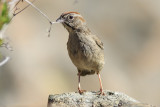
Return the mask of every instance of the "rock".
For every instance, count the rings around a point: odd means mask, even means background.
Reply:
[[[64,93],[62,94],[49,95],[48,102],[48,107],[156,107],[150,105],[141,103],[138,101],[130,97],[125,94],[118,92],[116,92],[104,90],[104,94],[106,95],[99,95],[99,92],[93,92],[95,91],[87,92],[83,93],[82,95],[77,92]]]

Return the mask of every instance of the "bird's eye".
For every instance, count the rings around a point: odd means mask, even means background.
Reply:
[[[69,19],[73,19],[73,16],[69,16]]]

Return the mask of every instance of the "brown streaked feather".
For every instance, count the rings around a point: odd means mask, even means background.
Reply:
[[[80,15],[80,13],[76,12],[66,12],[61,15],[73,14],[71,13],[76,14]],[[85,20],[81,17],[78,18],[83,22],[85,22]]]
[[[83,22],[85,22],[84,18],[80,17],[78,18]]]
[[[93,35],[93,38],[98,46],[103,50],[104,50],[104,48],[103,44],[99,38],[97,36]]]

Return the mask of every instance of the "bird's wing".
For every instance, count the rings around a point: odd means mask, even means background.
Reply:
[[[103,50],[104,50],[104,48],[103,44],[100,39],[96,36],[94,34],[93,38],[97,45]]]

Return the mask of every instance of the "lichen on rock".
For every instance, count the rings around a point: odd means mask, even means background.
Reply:
[[[109,91],[105,90],[104,93],[106,95],[99,95],[99,92],[92,91],[90,92],[86,92],[83,94],[82,95],[77,92],[64,93],[62,94],[49,95],[48,102],[48,107],[58,107],[56,106],[61,107],[154,107],[146,104],[143,104],[136,100],[132,98],[125,94],[118,92]],[[137,106],[140,105],[142,106]]]

